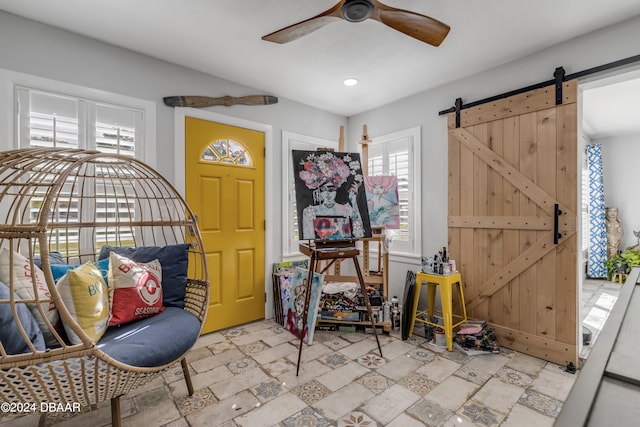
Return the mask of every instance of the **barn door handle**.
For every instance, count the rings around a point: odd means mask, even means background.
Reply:
[[[562,213],[562,212],[559,208],[559,207],[558,203],[554,204],[554,244],[558,244],[559,240],[562,236],[562,235],[559,231],[559,217]]]

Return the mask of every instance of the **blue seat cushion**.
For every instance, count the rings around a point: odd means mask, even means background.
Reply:
[[[184,301],[186,292],[188,263],[188,253],[189,245],[185,244],[177,244],[160,247],[152,246],[130,247],[117,247],[106,245],[102,247],[98,259],[108,259],[111,251],[115,252],[119,255],[132,259],[133,261],[145,263],[158,259],[161,265],[162,273],[163,305],[166,307],[173,307],[184,308]]]
[[[14,318],[13,313],[9,304],[0,304],[0,341],[7,354],[16,354],[29,353],[32,351],[22,336]],[[44,351],[46,347],[42,333],[36,320],[27,305],[19,303],[16,306],[17,315],[28,338],[33,344],[37,351]],[[0,281],[0,300],[9,300],[10,294],[10,288]],[[20,300],[20,298],[14,293],[14,300]]]
[[[117,326],[109,327],[97,344],[98,348],[111,357],[127,365],[138,367],[154,367],[164,365],[177,360],[185,354],[193,345],[199,337],[201,323],[197,317],[181,308],[173,307],[166,307],[164,311],[155,316]]]

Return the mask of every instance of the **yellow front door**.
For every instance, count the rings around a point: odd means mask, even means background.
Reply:
[[[185,174],[186,200],[198,218],[209,268],[210,290],[209,310],[202,333],[218,330],[265,318],[264,225],[264,134],[260,132],[189,117],[185,118]]]

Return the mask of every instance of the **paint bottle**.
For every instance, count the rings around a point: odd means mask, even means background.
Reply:
[[[391,318],[391,303],[387,302],[384,302],[383,305],[383,317],[382,321],[385,322],[390,322]]]
[[[395,314],[393,325],[393,329],[396,331],[398,331],[400,330],[401,320],[401,308],[399,307],[395,309],[394,308]]]
[[[394,331],[398,331],[400,327],[400,317],[401,319],[399,308],[394,308],[392,305],[391,310],[391,324],[392,328]]]
[[[391,300],[391,320],[392,326],[394,330],[399,330],[400,320],[399,301],[397,296],[393,296]]]

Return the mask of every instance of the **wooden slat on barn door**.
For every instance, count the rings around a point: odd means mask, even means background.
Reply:
[[[555,85],[535,90],[461,111],[459,128],[455,128],[455,113],[449,114],[449,181],[448,226],[451,257],[456,260],[464,282],[467,311],[472,318],[486,320],[492,325],[502,346],[561,364],[578,362],[577,329],[577,253],[576,226],[578,177],[577,152],[577,81],[564,82],[562,105],[555,104]],[[562,213],[559,217],[560,240],[554,244],[554,207],[557,203]]]

